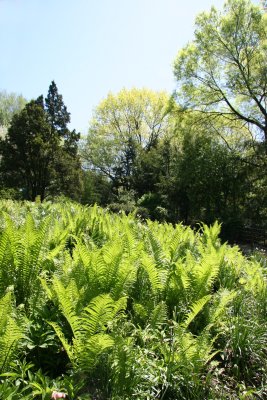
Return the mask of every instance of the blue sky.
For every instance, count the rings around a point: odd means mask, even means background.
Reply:
[[[41,94],[46,95],[50,82],[55,81],[67,107],[72,119],[71,127],[86,134],[93,110],[109,91],[117,92],[124,87],[145,87],[155,90],[166,90],[171,93],[175,86],[172,70],[172,63],[178,51],[193,38],[195,16],[200,12],[209,10],[212,4],[221,10],[224,0],[88,0],[0,0],[0,89],[21,94],[28,99],[35,98]]]

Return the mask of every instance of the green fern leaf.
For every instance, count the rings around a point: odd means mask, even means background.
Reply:
[[[51,321],[47,321],[48,324],[53,327],[53,328],[61,342],[68,356],[70,361],[73,363],[75,362],[75,355],[72,347],[69,343],[67,339],[65,337],[60,326],[56,323]]]
[[[162,281],[161,281],[159,272],[156,267],[155,262],[151,257],[145,254],[144,254],[141,261],[142,268],[145,270],[148,276],[151,287],[153,294],[158,294],[162,289],[163,291],[163,286]]]
[[[114,345],[114,339],[110,336],[106,334],[100,333],[101,334],[96,334],[90,337],[83,342],[74,342],[74,346],[76,347],[77,355],[79,362],[79,366],[85,371],[90,371],[96,363],[100,355],[108,349]]]
[[[109,295],[105,294],[96,297],[91,301],[87,307],[85,307],[81,315],[83,323],[83,328],[90,336],[105,330],[105,326],[107,322],[112,321],[115,316],[119,311],[123,310],[126,306],[126,298],[119,299],[116,303]]]
[[[211,298],[213,296],[209,295],[207,295],[203,297],[196,302],[192,304],[191,309],[191,310],[188,314],[186,320],[182,323],[182,327],[187,328],[194,319],[203,309],[206,304]]]
[[[158,327],[164,324],[165,324],[168,318],[168,309],[166,303],[162,301],[155,307],[150,316],[149,321],[152,328],[155,329],[160,328]]]

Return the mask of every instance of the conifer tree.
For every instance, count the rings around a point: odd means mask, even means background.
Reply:
[[[23,197],[32,201],[39,195],[42,201],[49,194],[54,195],[63,194],[71,197],[78,198],[81,179],[81,168],[79,159],[77,153],[77,145],[79,138],[79,134],[74,131],[70,131],[67,126],[70,121],[70,114],[64,104],[62,96],[58,92],[55,82],[51,82],[46,100],[41,96],[27,104],[21,112],[13,117],[9,129],[5,138],[0,140],[2,183],[5,187],[16,188],[23,193]]]
[[[52,81],[49,87],[48,94],[45,100],[45,108],[47,115],[48,120],[54,135],[57,135],[64,140],[64,148],[66,152],[76,157],[78,148],[77,144],[81,134],[75,132],[75,130],[71,131],[67,127],[70,122],[70,114],[67,110],[67,108],[64,103],[62,95],[58,93],[57,87],[54,81]]]

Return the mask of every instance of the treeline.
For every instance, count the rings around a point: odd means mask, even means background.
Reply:
[[[82,147],[81,153],[83,160],[87,161],[88,170],[84,173],[88,180],[83,201],[89,198],[115,211],[124,210],[125,212],[136,211],[141,217],[174,222],[182,221],[188,224],[195,224],[200,221],[211,223],[217,219],[223,222],[225,235],[230,239],[236,237],[241,226],[249,224],[264,225],[266,218],[266,176],[260,160],[248,143],[248,131],[237,122],[228,131],[228,144],[222,137],[225,128],[223,119],[219,118],[211,123],[210,119],[200,117],[196,112],[183,113],[175,103],[171,105],[166,94],[134,89],[129,91],[123,90],[116,96],[110,95],[98,107],[87,138]]]
[[[173,222],[182,221],[188,224],[197,224],[200,220],[210,224],[215,220],[223,221],[223,233],[227,239],[237,239],[241,228],[245,226],[267,227],[267,156],[267,111],[266,107],[267,79],[267,26],[266,12],[247,0],[228,0],[221,13],[214,8],[197,16],[194,40],[179,52],[174,64],[174,72],[177,82],[177,88],[171,97],[165,93],[142,89],[121,90],[117,95],[111,93],[96,107],[87,137],[80,138],[79,134],[68,129],[70,116],[54,81],[50,85],[47,98],[41,97],[29,103],[21,110],[19,101],[11,109],[6,106],[8,94],[0,96],[0,123],[8,129],[0,142],[2,197],[11,195],[32,200],[38,196],[42,199],[63,195],[85,204],[97,203],[114,211],[136,212],[141,217]]]

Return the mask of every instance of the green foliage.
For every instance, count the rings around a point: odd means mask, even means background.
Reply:
[[[7,214],[3,215],[4,230],[0,240],[1,267],[0,272],[0,293],[3,295],[7,287],[13,287],[17,305],[23,304],[28,310],[31,301],[32,305],[36,302],[39,295],[40,286],[38,277],[46,257],[44,252],[45,240],[49,221],[46,219],[37,227],[33,218],[30,214],[27,215],[24,224],[18,227]]]
[[[9,367],[11,361],[15,359],[19,340],[23,337],[23,330],[16,320],[14,315],[12,315],[12,303],[11,292],[9,292],[0,299],[0,308],[1,312],[0,327],[0,373],[5,372]]]
[[[168,95],[164,92],[157,93],[147,89],[134,89],[129,90],[124,89],[115,95],[111,93],[98,105],[90,124],[89,133],[83,146],[81,146],[81,155],[86,166],[91,169],[103,174],[111,180],[115,188],[121,187],[126,190],[134,189],[135,182],[140,171],[139,165],[144,157],[156,146],[161,138],[170,130],[172,123],[169,117],[167,108],[168,104]]]
[[[5,127],[6,129],[9,125],[11,121],[13,116],[18,113],[22,110],[26,103],[25,99],[22,95],[18,95],[14,93],[8,93],[5,91],[1,91],[0,94],[0,127]]]
[[[244,123],[252,125],[256,131],[260,132],[261,137],[266,143],[266,95],[265,91],[266,81],[266,17],[259,8],[247,0],[228,0],[225,4],[222,14],[213,7],[210,12],[201,13],[197,18],[196,22],[195,39],[183,49],[179,53],[175,62],[175,73],[179,86],[178,92],[183,105],[211,115],[223,115],[231,121],[237,119]]]
[[[97,204],[101,206],[105,206],[110,203],[112,195],[111,187],[111,183],[106,177],[89,170],[90,171],[83,171],[82,181],[83,185],[83,189],[80,201],[83,204],[93,205],[97,203]]]
[[[176,225],[147,221],[142,223],[132,215],[116,215],[97,207],[83,207],[66,201],[61,204],[43,203],[17,203],[2,201],[2,216],[0,222],[1,288],[0,349],[0,365],[2,370],[0,394],[6,398],[50,398],[53,390],[65,391],[71,400],[75,398],[140,399],[181,399],[218,398],[225,389],[225,398],[238,398],[246,392],[264,396],[266,384],[266,331],[267,289],[265,263],[256,257],[249,259],[244,258],[238,248],[219,243],[220,223],[209,226],[203,224],[197,232],[180,224]]]
[[[25,199],[34,201],[38,195],[43,201],[49,191],[52,194],[63,193],[74,198],[79,195],[80,177],[80,165],[77,153],[77,142],[80,136],[74,131],[69,131],[67,127],[70,117],[62,100],[62,96],[58,94],[57,87],[53,81],[49,88],[48,97],[44,105],[42,95],[35,101],[29,102],[20,112],[15,114],[12,119],[6,137],[0,141],[1,165],[2,179],[5,187],[19,189]]]
[[[210,11],[201,13],[196,20],[195,36],[193,41],[180,50],[174,63],[174,72],[177,82],[177,88],[171,105],[177,119],[178,144],[175,149],[171,148],[170,179],[163,178],[160,185],[161,193],[167,196],[167,209],[172,211],[171,219],[178,219],[190,224],[200,220],[211,224],[217,219],[223,222],[222,237],[232,242],[239,240],[242,228],[247,225],[266,227],[266,212],[267,208],[266,191],[267,111],[266,106],[266,20],[266,13],[249,0],[226,0],[222,12],[212,7]]]

